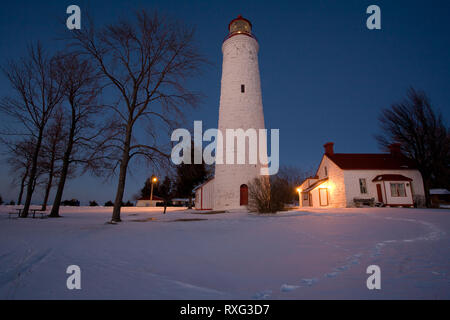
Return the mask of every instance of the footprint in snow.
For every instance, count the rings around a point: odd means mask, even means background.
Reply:
[[[262,300],[270,298],[270,297],[272,293],[272,291],[270,290],[266,290],[255,294],[253,297],[253,298],[258,300]]]
[[[346,265],[342,266],[340,266],[335,268],[335,270],[340,271],[345,271],[349,269],[350,268]]]
[[[318,279],[317,278],[314,278],[310,279],[302,279],[300,283],[303,285],[310,286],[311,286],[317,282],[318,282]]]
[[[295,290],[299,288],[301,286],[293,285],[283,284],[280,289],[281,292],[290,292]]]
[[[329,278],[333,278],[337,276],[338,274],[338,272],[333,272],[325,274],[326,277]]]

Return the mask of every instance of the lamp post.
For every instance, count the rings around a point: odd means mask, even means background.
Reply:
[[[151,181],[151,189],[150,202],[151,204],[153,197],[153,191],[154,183],[158,182],[157,181],[157,177],[156,176],[152,176]]]

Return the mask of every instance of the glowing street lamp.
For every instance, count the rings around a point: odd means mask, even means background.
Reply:
[[[301,194],[302,189],[300,188],[295,189],[297,190],[299,197],[299,206],[300,208]]]
[[[153,196],[153,192],[154,182],[155,184],[158,180],[156,176],[152,176],[151,181],[151,188],[150,203],[151,203]]]

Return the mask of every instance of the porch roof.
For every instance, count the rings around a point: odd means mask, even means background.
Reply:
[[[306,193],[311,191],[323,183],[329,180],[327,179],[329,178],[324,178],[322,179],[321,179],[315,182],[310,186],[304,190],[302,190],[302,193]]]

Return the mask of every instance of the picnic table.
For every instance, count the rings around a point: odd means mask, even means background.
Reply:
[[[15,212],[9,212],[8,215],[9,213],[9,218],[11,218],[11,215],[17,214],[17,217],[19,217],[21,213],[21,210],[23,209],[15,209]]]
[[[41,214],[41,219],[43,219],[46,212],[39,209],[29,209],[29,211],[32,215],[33,220],[34,219],[37,213]],[[14,210],[17,212],[10,212],[9,214],[9,218],[10,218],[12,214],[17,214],[18,218],[22,214],[23,208],[19,208]]]

